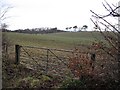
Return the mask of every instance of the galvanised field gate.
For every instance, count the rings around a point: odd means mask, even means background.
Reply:
[[[41,48],[39,47],[25,46],[16,45],[15,47],[16,51],[16,62],[17,64],[20,63],[25,65],[26,67],[42,73],[51,74],[58,75],[63,77],[68,75],[72,75],[71,70],[68,68],[69,58],[72,54],[73,56],[73,51],[71,50],[57,49]]]

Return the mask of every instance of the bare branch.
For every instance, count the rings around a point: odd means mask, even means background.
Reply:
[[[117,6],[117,7],[112,4],[113,5],[115,9],[113,9],[111,5],[105,1],[106,5],[104,3],[103,5],[105,9],[109,12],[109,14],[101,16],[102,15],[97,14],[91,10],[90,10],[93,14],[92,16],[96,18],[97,19],[97,23],[93,23],[99,28],[97,28],[108,43],[108,44],[112,46],[113,47],[102,47],[102,49],[112,57],[114,57],[115,61],[116,59],[118,63],[118,72],[120,77],[120,39],[119,41],[120,37],[120,33],[119,26],[120,26],[118,23],[118,29],[115,25],[117,24],[113,25],[108,21],[104,18],[107,17],[111,16],[115,18],[116,16],[117,18],[120,17],[120,13],[119,15],[118,10],[120,7],[120,6]],[[109,30],[110,30],[110,32],[108,31],[104,33],[103,31],[102,33],[102,28],[100,27],[102,25]],[[90,21],[94,22],[93,20]],[[98,25],[99,22],[100,26]],[[110,29],[113,28],[113,30]],[[112,30],[112,34],[111,32]],[[108,7],[110,8],[107,8]],[[100,21],[101,20],[103,21]]]
[[[112,12],[113,10],[109,3],[105,0],[104,0],[105,2],[111,10]]]
[[[116,60],[118,59],[112,54],[108,52],[110,51],[108,51],[104,48],[101,49],[105,51],[105,52]]]
[[[110,23],[102,17],[101,17],[97,14],[91,10],[90,10],[97,18],[101,19],[108,24],[116,31],[120,34],[120,31],[118,30],[116,29],[118,28],[116,28]],[[109,15],[108,14],[108,16],[109,16]]]
[[[90,18],[92,22],[93,22],[95,26],[99,27],[98,29],[99,29],[101,34],[106,38],[107,38],[101,30],[102,29],[98,26],[99,25],[95,22]],[[114,56],[114,55],[108,52],[105,48],[100,48],[102,49],[109,55],[114,58],[117,58],[115,57]],[[118,49],[116,48],[115,46],[116,50]],[[97,39],[97,38],[96,37],[96,39]]]
[[[110,5],[110,4],[105,1],[107,5],[110,9],[110,10],[106,7],[104,3],[102,3],[104,7],[108,12],[109,10],[109,14],[102,16],[103,15],[99,15],[100,18],[104,18],[110,16],[116,17],[120,17],[120,14],[116,11],[119,7],[120,9],[120,6],[114,8],[116,9],[113,9]],[[91,9],[90,11],[93,13],[93,11]],[[94,12],[94,14],[95,14],[95,13]],[[98,14],[97,13],[97,15],[98,15]]]
[[[99,29],[101,34],[106,38],[107,38],[101,30],[102,29],[98,26],[97,22],[94,21],[90,18],[92,22],[93,22],[96,27],[97,25],[98,30]],[[116,59],[116,58],[113,54],[109,53],[106,49],[102,47],[101,49],[103,49],[107,54]],[[116,46],[115,49],[117,50]],[[98,28],[98,27],[99,27],[100,28]],[[97,39],[97,38],[96,37],[96,39]]]
[[[97,28],[99,29],[101,34],[103,35],[106,40],[106,42],[107,40],[109,44],[113,47],[114,47],[115,50],[118,50],[118,48],[113,44],[109,38],[107,38],[107,37],[101,30],[101,28]]]
[[[112,32],[113,32],[113,34],[117,37],[117,33],[116,33],[107,25],[103,23],[98,21],[98,22],[107,28]],[[116,39],[117,39],[118,38],[116,38]]]
[[[94,24],[97,29],[98,27],[98,26],[97,22],[93,21],[91,17],[90,19]]]
[[[112,45],[117,51],[118,49],[117,48],[111,41],[102,31],[100,27],[100,25],[99,27],[97,23],[95,23],[91,18],[91,20],[95,25],[96,27],[97,25],[97,29],[98,28],[100,32],[108,42],[108,44],[109,42],[111,46]]]
[[[9,9],[14,8],[12,6],[8,6],[2,5],[0,9],[1,9],[0,20],[1,21],[6,20],[4,19],[10,18],[6,16],[8,15],[6,15],[9,10]]]
[[[115,26],[113,25],[103,18],[101,19],[106,22],[108,24],[116,31],[120,34],[120,32],[117,28],[113,27]]]
[[[117,7],[117,6],[113,4],[112,4],[116,9]]]
[[[107,11],[110,11],[105,5],[102,1],[103,8],[104,7]]]
[[[2,12],[0,18],[1,19],[4,17],[8,10],[8,8]]]

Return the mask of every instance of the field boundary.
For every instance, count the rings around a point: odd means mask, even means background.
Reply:
[[[82,56],[84,53],[85,57],[88,57],[88,53],[79,52],[75,52],[74,50],[57,49],[53,48],[39,47],[33,46],[29,46],[15,45],[15,63],[18,64],[23,64],[29,68],[37,71],[41,71],[46,74],[49,74],[50,71],[52,74],[58,72],[61,76],[61,72],[65,77],[66,70],[68,75],[68,73],[72,75],[72,76],[74,76],[72,71],[71,70],[69,66],[70,60],[70,56],[71,58],[73,54],[73,58],[75,54],[76,55],[78,54],[76,53],[80,53]],[[92,53],[89,59],[91,60],[91,59],[95,60],[95,56],[93,57]],[[52,72],[53,71],[55,72]]]

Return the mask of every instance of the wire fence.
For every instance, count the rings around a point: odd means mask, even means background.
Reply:
[[[69,56],[73,55],[73,51],[71,50],[58,49],[42,48],[38,47],[26,46],[22,46],[16,45],[16,63],[19,64],[19,63],[23,64],[27,67],[36,71],[38,71],[42,73],[49,74],[51,74],[63,76],[70,75],[72,74],[70,69],[68,67],[69,60]]]
[[[37,72],[40,72],[45,74],[61,76],[61,77],[65,77],[70,76],[75,77],[74,74],[69,66],[71,57],[75,57],[77,54],[79,59],[75,59],[78,60],[80,60],[88,58],[87,60],[94,60],[94,62],[93,62],[95,67],[94,68],[95,73],[96,73],[98,74],[95,74],[100,76],[104,73],[106,73],[112,76],[112,74],[110,73],[116,72],[117,65],[116,62],[111,60],[111,58],[107,58],[109,57],[105,54],[101,52],[93,54],[91,54],[83,52],[78,52],[78,53],[73,50],[55,49],[48,48],[42,47],[44,48],[32,46],[26,46],[17,45],[9,47],[8,48],[7,53],[10,59],[15,60],[16,64],[22,64],[28,68],[33,70]],[[74,59],[73,61],[75,61]],[[73,71],[75,71],[74,69]]]

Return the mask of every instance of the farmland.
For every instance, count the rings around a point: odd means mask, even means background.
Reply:
[[[93,42],[97,40],[97,41],[101,40],[104,41],[103,37],[102,36],[99,32],[75,32],[77,33],[73,32],[64,32],[60,33],[44,34],[31,34],[15,33],[10,32],[8,33],[8,32],[6,33],[10,41],[14,44],[24,45],[37,46],[51,48],[55,48],[62,49],[60,48],[67,49],[72,49],[76,46],[85,45],[89,45]]]
[[[8,47],[9,61],[4,64],[8,64],[9,65],[4,65],[4,74],[6,82],[4,80],[4,87],[27,87],[27,86],[23,86],[28,84],[28,88],[29,87],[56,87],[56,84],[58,88],[59,87],[64,79],[67,78],[73,79],[74,78],[74,74],[81,76],[82,75],[81,73],[88,75],[94,76],[101,79],[101,77],[105,77],[105,79],[109,75],[114,78],[114,77],[111,73],[115,72],[116,68],[118,68],[114,66],[117,66],[115,62],[110,60],[112,59],[104,52],[100,49],[96,50],[95,51],[93,46],[93,48],[85,48],[90,46],[94,42],[102,41],[106,43],[102,35],[98,32],[64,32],[60,33],[42,34],[29,34],[10,32],[5,32],[6,35],[11,44],[12,47],[16,44],[23,46],[22,48],[21,46],[20,57],[20,64],[18,65],[11,64],[11,60],[15,62],[15,52],[14,48]],[[94,72],[91,71],[91,67],[89,67],[89,62],[90,60],[87,49],[90,50],[96,54],[96,61],[94,61],[95,67]],[[74,50],[75,47],[80,47],[79,49],[85,52],[85,53],[82,52],[75,54],[67,52],[63,52],[52,50],[51,48],[61,49]],[[6,77],[9,79],[10,77],[11,84],[7,83],[6,85],[7,80]],[[50,48],[48,49],[37,49],[40,47]],[[83,66],[83,71],[81,70],[80,69],[79,65]],[[38,48],[29,48],[29,46],[35,46]],[[10,71],[10,73],[12,72],[13,73],[9,75],[6,75],[5,71],[9,74]],[[71,72],[71,70],[76,71],[78,72]],[[25,80],[25,85],[20,82],[24,82]],[[48,72],[47,75],[43,71]],[[48,86],[52,84],[54,86]],[[45,85],[43,84],[41,83],[45,83]],[[56,82],[58,82],[57,83],[53,83]]]

